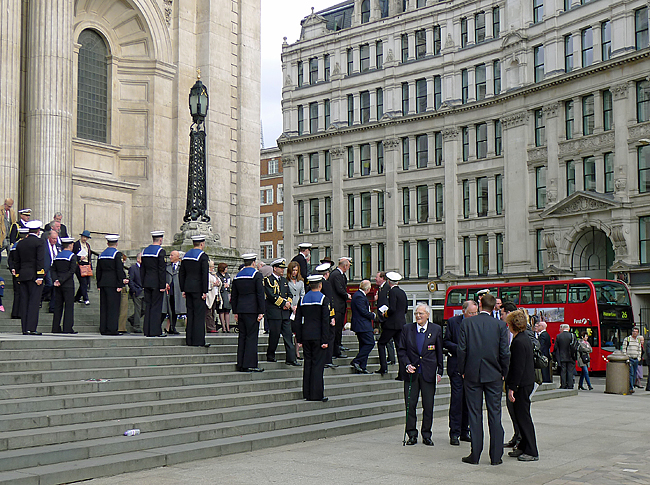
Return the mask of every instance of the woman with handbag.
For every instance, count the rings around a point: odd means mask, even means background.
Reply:
[[[230,319],[231,305],[230,300],[231,284],[232,280],[230,275],[227,271],[228,267],[226,263],[223,262],[218,265],[216,277],[220,280],[220,291],[221,303],[217,311],[220,321],[223,334],[224,333],[230,333],[230,327],[229,323]]]
[[[594,390],[590,382],[588,366],[590,362],[590,353],[592,353],[592,348],[587,339],[588,335],[586,330],[583,330],[580,335],[577,359],[578,366],[581,368],[581,373],[579,383],[579,390],[586,390],[583,386],[583,381],[586,381],[589,390]]]
[[[74,299],[75,302],[83,302],[87,305],[90,305],[88,294],[88,290],[90,289],[90,281],[93,274],[91,260],[91,255],[94,254],[98,255],[98,252],[93,252],[89,243],[88,240],[91,239],[91,234],[88,230],[84,230],[80,235],[80,239],[74,243],[73,252],[77,257],[78,263],[76,274],[80,284]]]

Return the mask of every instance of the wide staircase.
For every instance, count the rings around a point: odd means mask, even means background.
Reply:
[[[237,334],[220,334],[209,337],[210,348],[186,347],[183,337],[149,338],[138,336],[103,337],[96,334],[25,336],[15,331],[0,336],[0,484],[61,484],[297,442],[324,438],[404,423],[403,383],[395,381],[396,365],[387,376],[354,374],[348,359],[339,359],[340,368],[325,370],[325,393],[329,402],[307,402],[302,399],[302,369],[285,365],[283,348],[278,348],[277,363],[265,363],[266,336],[260,336],[260,363],[267,371],[253,374],[235,372]],[[436,392],[435,415],[441,418],[434,426],[446,428],[449,397],[449,385],[446,375]],[[536,400],[572,395],[577,391],[561,391],[548,384],[535,395]],[[351,348],[347,355],[354,356],[358,347],[354,336],[344,336],[344,344]],[[376,350],[371,355],[369,370],[379,368]],[[129,429],[140,429],[141,435],[123,436]],[[395,442],[398,446],[402,436],[395,436]]]

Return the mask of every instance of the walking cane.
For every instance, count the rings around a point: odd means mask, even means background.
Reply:
[[[409,385],[407,394],[406,415],[405,429],[404,433],[403,446],[407,445],[406,444],[407,438],[407,430],[409,413],[412,382],[412,378],[414,373],[410,373],[409,378]]]

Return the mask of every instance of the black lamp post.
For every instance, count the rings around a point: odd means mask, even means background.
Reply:
[[[207,161],[205,140],[206,136],[204,121],[208,111],[209,99],[206,86],[201,82],[199,69],[196,82],[190,90],[189,101],[189,106],[193,121],[190,130],[190,154],[188,172],[188,185],[186,207],[184,222],[194,221],[209,222],[210,218],[207,214],[206,160]]]

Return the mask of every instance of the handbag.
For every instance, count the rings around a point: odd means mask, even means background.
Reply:
[[[549,363],[548,358],[544,355],[543,354],[540,349],[535,348],[533,349],[534,363],[534,368],[536,369],[540,369],[547,368]]]
[[[590,357],[589,353],[583,352],[581,352],[580,355],[582,361],[584,365],[588,365],[590,362]]]
[[[91,265],[87,264],[88,265],[79,265],[79,269],[81,277],[88,277],[93,276],[93,273]]]

